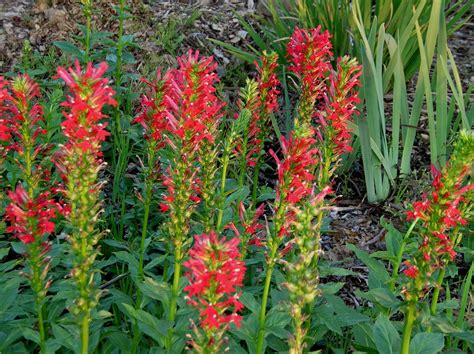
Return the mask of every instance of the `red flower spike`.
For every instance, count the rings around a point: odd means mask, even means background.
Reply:
[[[170,86],[168,74],[162,78],[160,71],[157,71],[156,80],[152,82],[142,79],[149,88],[148,95],[143,95],[140,101],[141,105],[141,111],[137,117],[131,122],[134,123],[141,124],[145,129],[145,137],[158,142],[157,149],[162,147],[166,144],[163,140],[163,134],[168,131],[170,131],[177,126],[173,124],[173,119],[169,117],[167,95],[169,94]]]
[[[303,129],[303,134],[309,134],[308,127],[311,126],[314,114],[314,106],[318,99],[323,96],[326,89],[326,74],[331,70],[331,65],[329,60],[332,55],[331,49],[330,36],[327,31],[321,33],[320,26],[310,30],[296,28],[291,37],[287,47],[288,58],[291,63],[288,69],[296,74],[300,77],[301,87],[301,93],[298,108],[298,115],[294,130]],[[298,131],[296,135],[302,135]]]
[[[11,137],[11,133],[10,120],[7,114],[11,109],[9,103],[13,100],[8,90],[9,86],[9,83],[4,77],[0,76],[0,142],[2,141],[6,142],[10,142]]]
[[[63,133],[67,140],[60,152],[56,157],[56,164],[64,183],[60,188],[63,193],[68,204],[65,209],[68,238],[71,246],[72,266],[71,277],[75,284],[77,296],[71,309],[72,314],[83,316],[88,316],[97,303],[100,294],[94,284],[94,275],[96,271],[93,266],[98,251],[96,247],[101,235],[97,227],[98,215],[101,211],[100,198],[101,184],[98,180],[98,175],[103,165],[101,147],[102,143],[109,134],[106,130],[107,122],[103,122],[107,117],[102,111],[105,105],[117,105],[113,97],[114,91],[108,84],[109,79],[101,77],[107,71],[107,64],[104,62],[95,67],[89,62],[83,70],[77,60],[73,68],[66,69],[61,67],[57,69],[58,77],[64,81],[69,89],[66,100],[62,105],[67,110],[63,113],[64,119],[61,125]]]
[[[412,257],[412,261],[407,261],[411,266],[403,273],[413,280],[407,284],[405,295],[410,299],[422,297],[429,289],[429,285],[436,282],[430,277],[438,269],[455,260],[456,254],[455,249],[460,241],[462,233],[459,229],[468,223],[470,204],[473,196],[474,184],[469,184],[462,186],[463,182],[469,174],[474,160],[474,138],[472,133],[461,133],[460,139],[454,147],[454,151],[448,164],[441,170],[433,167],[431,169],[433,176],[432,191],[428,194],[423,196],[422,200],[412,203],[413,210],[406,212],[407,220],[421,219],[418,225],[418,232],[421,237],[421,241],[418,249]]]
[[[57,68],[58,77],[64,80],[71,92],[67,97],[67,101],[61,104],[70,110],[64,114],[65,119],[62,124],[63,132],[68,139],[66,149],[78,147],[84,152],[91,152],[100,156],[100,146],[109,134],[106,130],[107,123],[100,122],[106,117],[102,112],[104,105],[117,105],[113,98],[114,90],[108,86],[108,79],[101,77],[107,69],[107,65],[104,61],[95,68],[91,63],[87,64],[86,68],[83,72],[77,59],[74,68],[65,69],[61,67]]]
[[[246,269],[244,262],[240,260],[239,242],[237,238],[229,240],[223,238],[219,240],[216,233],[212,232],[208,234],[196,235],[194,245],[189,253],[190,259],[183,264],[189,271],[185,274],[191,283],[183,289],[189,294],[188,303],[197,308],[201,318],[200,323],[205,333],[207,343],[217,349],[220,345],[215,343],[216,339],[221,341],[223,332],[228,330],[230,322],[239,327],[241,318],[237,313],[244,307],[238,299],[237,287],[241,287]]]
[[[243,243],[241,247],[245,247],[248,245],[254,245],[258,247],[262,246],[264,236],[260,234],[265,230],[265,225],[258,221],[265,212],[265,204],[262,203],[257,209],[253,211],[253,209],[246,210],[242,201],[239,207],[239,216],[241,224],[244,228],[243,242],[247,243],[247,245]]]
[[[358,93],[356,89],[360,86],[359,77],[362,73],[361,66],[357,65],[357,61],[347,56],[338,58],[337,65],[337,73],[332,71],[329,77],[328,91],[324,94],[325,102],[325,108],[323,113],[318,113],[316,117],[319,117],[325,139],[330,139],[335,146],[335,158],[338,159],[341,154],[353,151],[350,145],[352,137],[349,128],[349,124],[353,115],[359,113],[355,106],[362,101],[358,97]]]
[[[11,225],[7,227],[6,232],[11,233],[22,242],[26,244],[32,243],[36,240],[40,240],[45,236],[54,232],[55,226],[54,219],[61,210],[60,206],[51,198],[49,192],[43,192],[32,200],[20,183],[14,192],[8,192],[8,196],[11,202],[6,208],[6,219]]]
[[[319,25],[317,28],[308,30],[296,27],[291,37],[287,47],[288,57],[291,63],[289,70],[301,76],[303,80],[303,90],[311,88],[315,89],[319,88],[319,80],[323,78],[326,73],[330,68],[329,58],[332,56],[332,45],[330,41],[330,35],[328,31],[321,33],[321,28]],[[311,93],[316,94],[316,90]]]
[[[276,53],[268,54],[264,51],[261,58],[262,64],[261,66],[255,63],[258,72],[257,81],[258,90],[255,97],[247,102],[245,108],[249,109],[252,114],[249,124],[248,135],[248,145],[250,148],[247,154],[247,166],[255,167],[257,161],[262,153],[264,144],[268,137],[270,119],[270,115],[278,109],[278,96],[280,92],[278,89],[280,83],[275,72],[278,66],[277,62],[278,58]]]
[[[281,142],[284,158],[282,162],[272,150],[270,153],[275,159],[277,164],[278,180],[276,195],[278,207],[287,210],[282,227],[280,230],[280,237],[283,237],[289,230],[289,226],[294,220],[294,211],[291,210],[291,206],[295,206],[301,201],[312,194],[313,190],[313,184],[315,180],[315,176],[312,171],[319,160],[318,149],[314,148],[315,139],[307,137],[298,137],[290,136],[289,141],[282,135]],[[277,215],[279,210],[276,210]]]
[[[201,187],[202,183],[198,176],[195,166],[199,159],[197,152],[201,150],[205,144],[214,142],[222,115],[223,102],[218,99],[215,93],[215,84],[219,81],[215,70],[217,66],[212,57],[200,57],[198,52],[189,51],[187,55],[178,58],[179,68],[168,72],[161,80],[159,74],[156,82],[150,85],[151,89],[150,93],[142,99],[143,113],[137,117],[136,121],[147,126],[147,134],[156,139],[163,139],[158,148],[167,145],[175,152],[172,168],[166,170],[163,183],[167,188],[167,194],[160,206],[162,211],[166,211],[172,214],[179,209],[188,212],[200,202]],[[174,230],[182,229],[182,225],[175,225]]]

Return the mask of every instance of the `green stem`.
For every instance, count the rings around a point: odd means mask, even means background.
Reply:
[[[438,301],[440,292],[445,274],[445,268],[441,268],[439,271],[438,277],[436,282],[435,287],[432,298],[430,309],[431,316],[435,316],[436,314]],[[430,325],[427,329],[427,332],[431,332],[432,329]]]
[[[403,254],[406,244],[406,243],[414,228],[419,219],[420,218],[416,218],[412,223],[404,236],[398,252],[397,255],[396,261],[393,265],[393,269],[390,284],[390,290],[394,292],[396,282],[398,278],[398,273],[400,265],[402,261]]]
[[[246,174],[247,154],[248,146],[248,128],[245,132],[244,139],[242,144],[242,148],[240,164],[239,185],[239,190],[243,188],[245,178]]]
[[[40,340],[40,352],[41,354],[45,354],[46,352],[46,338],[44,326],[43,311],[43,307],[42,303],[37,303],[38,309],[38,324]]]
[[[219,200],[218,216],[216,225],[216,229],[218,233],[218,235],[221,231],[221,226],[223,217],[225,200],[225,189],[226,185],[227,173],[229,161],[229,153],[226,148],[224,152],[223,161],[223,167],[221,179],[221,184]]]
[[[402,347],[401,354],[409,354],[411,335],[413,327],[415,316],[416,303],[414,302],[409,302],[405,314],[404,328],[403,330]]]
[[[172,295],[169,310],[168,316],[168,320],[172,323],[174,323],[176,317],[177,307],[177,301],[179,294],[179,284],[181,273],[181,262],[182,254],[181,256],[182,248],[182,243],[178,242],[175,249],[175,253],[174,272],[172,288]],[[171,328],[169,329],[165,344],[167,351],[171,350],[172,346],[173,329]]]
[[[257,159],[254,171],[253,180],[252,200],[252,204],[256,207],[257,197],[258,188],[258,184],[259,174],[261,166],[261,161],[260,155]]]
[[[90,315],[88,311],[87,313],[85,313],[82,320],[81,333],[81,354],[88,354],[89,340],[89,329]]]
[[[138,279],[139,281],[143,280],[144,274],[144,266],[145,244],[148,227],[150,209],[151,201],[151,195],[152,183],[148,182],[146,188],[146,193],[144,205],[144,213],[142,229],[140,247],[140,253],[138,273]]]
[[[258,332],[256,352],[258,354],[263,354],[263,347],[265,335],[266,310],[271,281],[274,266],[274,262],[268,264],[267,268],[263,294],[261,307],[259,317],[259,330]],[[276,253],[276,250],[274,253],[272,249],[272,254]]]
[[[45,285],[41,275],[41,240],[39,239],[32,243],[29,251],[32,273],[31,282],[31,286],[35,294],[35,301],[37,312],[38,327],[39,331],[40,347],[40,353],[42,354],[46,353],[46,339],[44,326],[43,301],[44,297],[43,293]]]
[[[430,309],[431,315],[435,315],[436,313],[439,296],[442,285],[443,280],[446,272],[444,268],[441,268],[438,276],[433,294],[431,305]]]
[[[151,184],[148,180],[146,187],[146,192],[144,204],[144,213],[140,246],[139,266],[138,271],[138,277],[137,281],[140,282],[144,279],[144,266],[145,244],[147,233],[151,200]],[[141,337],[138,325],[138,320],[135,320],[133,327],[133,334],[132,352],[133,354],[137,353],[138,346],[140,338]],[[136,290],[137,294],[135,308],[139,310],[142,298],[141,290],[138,286]]]

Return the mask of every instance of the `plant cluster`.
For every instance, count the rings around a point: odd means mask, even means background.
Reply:
[[[326,259],[320,242],[337,199],[335,180],[347,156],[355,151],[373,112],[367,105],[373,100],[380,111],[380,95],[370,95],[383,89],[384,77],[380,75],[384,53],[384,27],[372,27],[369,39],[363,31],[363,12],[354,1],[354,20],[366,45],[361,64],[347,55],[333,58],[348,47],[332,45],[330,33],[322,28],[292,28],[284,52],[263,51],[256,65],[256,77],[248,78],[236,102],[226,102],[218,89],[220,80],[215,59],[192,50],[177,59],[177,67],[157,71],[154,79],[142,78],[143,94],[138,98],[131,90],[131,78],[123,73],[131,38],[123,34],[127,2],[120,0],[117,10],[119,25],[116,47],[103,45],[91,28],[93,0],[82,0],[86,22],[81,39],[83,50],[71,44],[55,43],[77,58],[71,67],[59,65],[54,76],[38,85],[27,73],[0,79],[0,183],[1,193],[0,256],[0,352],[157,353],[247,353],[292,352],[438,353],[444,350],[473,351],[473,333],[465,316],[469,308],[474,268],[466,241],[472,219],[474,135],[468,128],[456,135],[449,159],[432,161],[433,186],[406,210],[407,231],[403,233],[384,220],[386,250],[370,254],[352,245],[346,245],[368,269],[367,289],[354,292],[364,303],[358,310],[347,305],[337,294],[345,284],[343,278],[357,275]],[[276,117],[282,115],[286,78],[279,79],[279,69],[291,73],[297,98],[284,134],[280,132]],[[413,20],[419,46],[422,96],[431,89],[428,74],[434,43],[425,49],[421,27]],[[402,88],[405,70],[397,60],[383,69],[393,72],[393,88]],[[450,81],[443,59],[448,52],[444,46],[439,55],[439,75]],[[456,265],[461,256],[472,265],[466,275]],[[389,47],[390,55],[401,57],[402,49]],[[375,60],[369,49],[377,40],[378,53]],[[371,139],[369,148],[378,156],[377,141]],[[365,142],[360,141],[362,154],[367,153]],[[278,64],[283,54],[288,66]],[[465,277],[460,287],[452,281]],[[447,107],[431,103],[440,112]],[[447,85],[438,84],[442,94]],[[468,119],[459,111],[461,121]],[[388,15],[377,6],[378,13]]]
[[[403,180],[410,178],[414,167],[412,162],[417,136],[424,130],[428,131],[429,141],[430,163],[438,168],[444,166],[451,152],[452,143],[460,130],[470,130],[474,121],[469,98],[473,88],[472,83],[464,94],[453,56],[447,44],[448,38],[470,18],[469,11],[472,5],[469,1],[434,1],[416,0],[404,1],[386,0],[374,2],[369,0],[293,0],[287,1],[275,0],[266,2],[270,18],[256,30],[241,18],[241,23],[249,34],[258,49],[251,47],[246,51],[223,42],[215,41],[234,55],[245,61],[254,62],[258,50],[273,50],[278,53],[283,69],[279,76],[286,76],[287,58],[284,54],[287,41],[296,27],[309,28],[320,26],[331,33],[335,53],[339,55],[350,54],[358,58],[363,67],[361,98],[363,115],[355,121],[353,132],[355,136],[354,151],[342,167],[345,172],[355,159],[355,154],[361,152],[367,198],[370,203],[380,203],[388,199],[392,193],[403,189]],[[415,96],[410,98],[407,82],[417,73]],[[296,90],[285,77],[282,81],[285,97]],[[286,114],[285,130],[291,126],[294,115]],[[428,123],[426,128],[422,123],[424,104],[427,111]],[[388,96],[392,104],[386,105]]]

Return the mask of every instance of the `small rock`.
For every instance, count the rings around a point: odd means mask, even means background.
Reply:
[[[212,29],[216,31],[222,32],[223,31],[223,27],[222,27],[215,23],[214,22],[211,26]]]
[[[243,39],[245,39],[248,33],[248,32],[244,30],[240,30],[236,33],[237,35],[237,36]]]
[[[240,43],[241,37],[235,36],[231,36],[230,38],[230,42],[234,44],[238,43],[239,41]]]

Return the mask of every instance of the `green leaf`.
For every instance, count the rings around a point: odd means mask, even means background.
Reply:
[[[386,246],[388,254],[393,257],[397,257],[398,253],[400,249],[403,238],[403,236],[392,224],[388,222],[383,218],[381,218],[380,222],[381,226],[388,232],[385,236]]]
[[[84,51],[79,48],[73,44],[69,42],[65,41],[56,41],[52,43],[66,54],[72,55],[72,56],[77,58],[80,60],[82,60],[84,56]]]
[[[171,298],[171,290],[166,282],[159,282],[149,277],[145,277],[145,281],[138,284],[138,286],[144,295],[148,297],[161,302],[165,310],[169,309]]]
[[[74,332],[78,332],[77,331],[74,327],[74,329],[69,326],[67,331],[63,326],[60,326],[54,323],[52,323],[52,328],[55,339],[55,340],[63,346],[73,351],[77,350],[77,344],[75,334]]]
[[[321,278],[331,276],[349,276],[357,274],[347,269],[338,267],[330,266],[325,266],[321,265],[319,268],[319,274]]]
[[[419,333],[411,340],[410,349],[410,354],[432,354],[439,353],[443,349],[444,345],[444,336],[440,333]]]
[[[331,283],[321,284],[319,286],[320,289],[324,295],[330,295],[335,294],[346,284],[343,282],[329,282]]]
[[[387,285],[390,280],[390,277],[383,264],[377,260],[373,258],[366,252],[357,248],[355,245],[350,244],[346,244],[346,248],[354,252],[359,259],[368,267],[371,272],[369,272],[369,287],[374,286],[374,287],[388,287]],[[374,285],[378,284],[380,286],[375,286]]]
[[[259,314],[261,305],[256,301],[254,296],[248,292],[243,292],[239,299],[245,307],[255,314]]]
[[[285,310],[280,308],[274,307],[267,315],[265,325],[265,329],[270,333],[281,339],[287,339],[290,333],[284,328],[291,322],[291,318]]]
[[[377,319],[373,328],[373,334],[376,346],[380,353],[393,354],[400,352],[400,346],[401,342],[399,334],[393,325],[390,321],[387,316],[381,314]]]
[[[373,324],[369,322],[359,323],[353,326],[352,331],[354,335],[354,346],[359,349],[366,348],[374,348],[375,342],[373,336]],[[378,353],[375,349],[369,352]]]
[[[15,252],[22,255],[26,253],[26,249],[25,245],[21,242],[13,242],[11,243],[13,251]]]
[[[5,283],[0,286],[0,319],[2,314],[6,313],[17,298],[19,293],[19,287],[20,281],[17,277],[9,280]]]
[[[393,293],[391,293],[388,289],[382,288],[378,288],[367,291],[369,292],[363,292],[358,289],[355,291],[356,295],[366,299],[374,303],[374,304],[378,304],[384,307],[389,308],[395,308],[401,305],[401,301],[396,298]]]
[[[255,348],[256,339],[258,332],[259,328],[258,315],[254,314],[251,314],[243,318],[240,328],[235,328],[235,326],[231,328],[231,333],[235,335],[239,340],[244,340],[250,348]]]
[[[145,271],[147,271],[162,263],[166,260],[167,256],[168,255],[158,255],[160,256],[155,256],[151,262],[147,263],[145,267],[144,268]]]
[[[1,248],[0,251],[0,260],[1,260],[7,255],[8,255],[10,248],[11,247],[6,247],[8,248]]]
[[[171,327],[171,323],[166,320],[160,320],[155,317],[147,312],[142,310],[136,310],[133,306],[126,304],[122,304],[128,315],[132,318],[137,320],[140,330],[146,334],[153,339],[162,346],[164,346],[164,339],[166,338],[168,329]]]
[[[125,334],[125,333],[119,331],[115,331],[106,335],[105,334],[105,338],[109,339],[110,343],[112,343],[113,347],[116,348],[120,348],[124,353],[131,352],[130,342],[131,343],[132,342],[130,337]]]
[[[114,252],[114,255],[121,261],[128,264],[129,269],[132,277],[132,279],[137,279],[138,275],[138,268],[139,266],[138,261],[133,255],[128,252],[124,251],[120,251],[118,252]]]
[[[336,319],[334,315],[334,311],[331,306],[330,306],[326,304],[325,305],[319,306],[316,313],[318,314],[317,321],[323,324],[330,330],[342,336],[342,326],[340,322]]]

